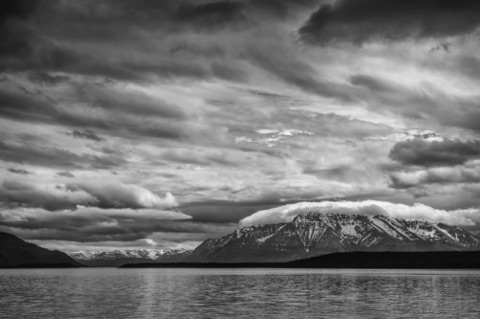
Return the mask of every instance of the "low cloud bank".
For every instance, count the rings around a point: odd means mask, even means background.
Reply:
[[[103,209],[95,207],[79,207],[75,210],[50,211],[39,208],[17,208],[0,210],[0,230],[15,234],[25,239],[50,240],[64,240],[82,242],[115,241],[128,241],[144,239],[150,234],[161,231],[170,232],[198,232],[194,225],[183,225],[183,222],[193,218],[188,215],[180,212],[154,209],[132,209],[128,208],[116,209]]]
[[[77,205],[98,207],[103,208],[124,208],[139,209],[143,208],[156,209],[161,209],[178,206],[178,201],[171,193],[167,192],[162,196],[153,193],[149,190],[136,185],[128,185],[113,181],[109,182],[95,181],[97,182],[82,182],[66,184],[48,184],[50,185],[37,184],[24,180],[5,180],[0,186],[0,201],[8,203],[15,206],[32,207],[41,207],[49,210],[70,209],[74,209]]]
[[[472,208],[460,210],[441,210],[422,204],[407,205],[381,201],[368,200],[359,202],[347,201],[335,202],[331,201],[319,202],[304,202],[286,205],[266,210],[259,211],[239,221],[241,227],[260,224],[269,224],[290,222],[297,216],[303,213],[313,212],[320,213],[353,214],[364,215],[382,215],[397,218],[426,220],[432,222],[440,222],[451,225],[468,226],[473,226],[480,222],[480,212],[477,208]]]

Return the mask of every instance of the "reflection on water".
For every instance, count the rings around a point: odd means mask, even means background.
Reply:
[[[480,271],[366,270],[303,270],[257,269],[124,269],[95,268],[93,269],[0,270],[0,318],[214,318],[407,318],[480,318]]]

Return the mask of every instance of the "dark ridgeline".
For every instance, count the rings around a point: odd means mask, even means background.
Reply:
[[[0,232],[0,268],[59,268],[82,267],[83,265],[68,256],[64,253],[59,251],[52,251],[24,241],[13,235],[6,233]]]
[[[300,260],[288,262],[274,263],[223,263],[219,262],[197,263],[161,263],[139,264],[126,264],[119,268],[328,268],[373,269],[480,269],[480,251],[451,251],[449,252],[358,252],[336,253]]]

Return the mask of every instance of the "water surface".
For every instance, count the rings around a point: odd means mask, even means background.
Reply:
[[[91,268],[87,269],[18,269],[0,270],[0,318],[207,318],[428,318],[480,318],[480,271],[390,270],[268,269],[135,269]]]

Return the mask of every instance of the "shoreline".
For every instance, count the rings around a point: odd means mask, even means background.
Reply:
[[[274,263],[275,262],[246,262],[232,263],[210,262],[187,262],[165,263],[131,263],[120,266],[117,268],[293,268],[324,268],[347,269],[480,269],[480,251],[469,251],[467,252],[358,252],[336,253],[295,261]]]

